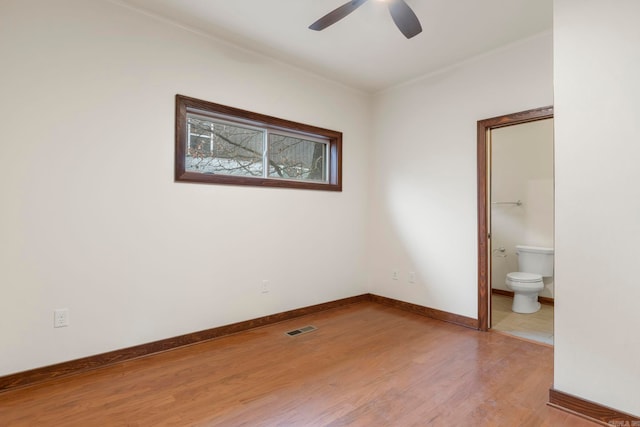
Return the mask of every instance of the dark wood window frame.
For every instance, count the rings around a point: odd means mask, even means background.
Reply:
[[[176,95],[175,142],[175,180],[182,182],[258,186],[303,189],[333,191],[342,191],[342,132],[335,131],[265,115],[180,95]],[[253,126],[279,130],[290,134],[318,138],[325,140],[328,147],[328,162],[327,181],[320,182],[261,177],[236,176],[223,174],[197,173],[186,170],[186,162],[188,139],[187,116],[189,112],[205,116],[209,113],[213,117],[223,116],[235,120],[239,123],[249,123]]]

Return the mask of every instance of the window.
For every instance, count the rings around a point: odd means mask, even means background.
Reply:
[[[341,153],[342,133],[182,96],[176,95],[176,144],[175,177],[176,181],[241,185],[264,186],[341,191]]]

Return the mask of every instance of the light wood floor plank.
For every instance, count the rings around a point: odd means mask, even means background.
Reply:
[[[547,406],[548,392],[552,382],[553,348],[494,333],[482,333],[370,302],[363,302],[144,358],[32,387],[0,394],[0,426],[390,426],[592,426],[596,424]],[[294,337],[286,336],[284,332],[311,324],[319,330]]]

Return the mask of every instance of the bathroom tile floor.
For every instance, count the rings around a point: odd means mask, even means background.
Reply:
[[[512,298],[507,296],[493,294],[492,297],[492,329],[520,337],[553,345],[553,316],[554,306],[543,304],[538,312],[530,314],[525,314],[515,313],[511,310]]]

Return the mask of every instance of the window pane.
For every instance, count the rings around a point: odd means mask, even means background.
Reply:
[[[188,129],[189,133],[187,155],[185,161],[185,171],[207,174],[222,174],[226,175],[263,177],[263,169],[264,131],[218,122],[205,118],[193,115],[188,115]]]
[[[183,96],[176,94],[175,125],[175,164],[174,177],[176,182],[194,182],[227,185],[239,185],[329,191],[342,191],[342,133],[318,127]]]
[[[288,136],[270,133],[269,138],[269,177],[299,180],[316,181],[326,182],[327,144]]]

